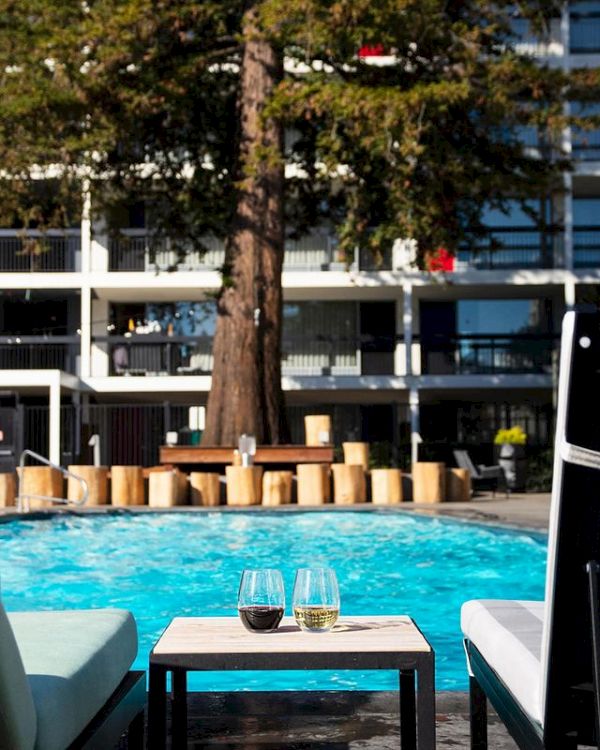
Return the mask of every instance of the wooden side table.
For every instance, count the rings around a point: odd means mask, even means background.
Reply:
[[[402,749],[435,750],[435,734],[434,651],[414,622],[408,616],[343,617],[329,633],[316,634],[301,631],[292,618],[285,618],[277,631],[271,634],[249,633],[238,618],[174,618],[150,653],[149,714],[149,748],[158,750],[167,747],[166,714],[166,672],[172,673],[172,748],[185,748],[187,740],[187,671],[266,670],[375,669],[398,670],[400,695],[400,733]]]
[[[416,503],[435,503],[444,502],[446,498],[446,464],[438,462],[418,462],[413,464],[412,468],[413,482],[413,501]]]

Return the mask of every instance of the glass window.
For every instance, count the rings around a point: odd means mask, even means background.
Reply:
[[[573,224],[576,226],[597,226],[600,222],[600,197],[596,198],[577,198],[573,199]]]
[[[457,326],[459,335],[482,334],[511,334],[541,328],[540,306],[537,300],[527,300],[513,299],[511,300],[459,300],[457,304]]]
[[[492,208],[487,208],[484,213],[483,218],[483,223],[490,227],[535,227],[536,223],[527,213],[518,201],[508,201],[508,213],[505,213],[498,209]],[[530,207],[532,211],[540,213],[540,206],[539,202],[529,201],[525,204]]]

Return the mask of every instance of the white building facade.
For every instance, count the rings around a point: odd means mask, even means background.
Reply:
[[[573,154],[576,169],[565,177],[565,191],[540,203],[547,221],[543,232],[517,206],[509,216],[488,213],[489,236],[476,252],[465,250],[442,263],[442,271],[418,272],[411,263],[411,243],[397,242],[391,254],[377,262],[358,249],[352,259],[339,258],[334,237],[318,232],[286,246],[283,280],[285,304],[283,378],[294,442],[303,442],[302,416],[307,413],[332,413],[336,441],[360,438],[379,445],[389,458],[403,464],[416,456],[449,458],[453,447],[467,445],[488,461],[495,430],[520,423],[533,446],[551,444],[558,338],[562,314],[577,304],[595,305],[600,298],[600,129],[586,132],[565,131],[563,147]],[[101,434],[103,462],[154,464],[166,431],[178,431],[182,443],[199,440],[197,407],[205,404],[211,381],[211,345],[214,328],[213,294],[219,289],[223,251],[217,242],[204,257],[192,251],[182,258],[171,251],[168,240],[148,237],[142,212],[133,210],[116,237],[84,214],[80,227],[46,236],[44,253],[28,252],[27,242],[16,230],[0,229],[0,451],[16,453],[25,446],[36,449],[57,463],[88,462],[88,437]],[[600,2],[576,2],[567,6],[544,42],[531,38],[525,24],[518,28],[525,48],[566,69],[600,65]],[[539,147],[534,133],[522,134],[532,149]]]

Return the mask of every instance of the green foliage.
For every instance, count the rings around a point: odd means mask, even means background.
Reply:
[[[494,444],[499,445],[506,444],[521,445],[525,445],[527,441],[527,436],[522,427],[517,425],[510,428],[498,430],[494,438]]]
[[[550,492],[552,489],[553,467],[553,460],[554,454],[552,449],[547,449],[528,457],[527,466],[526,490],[530,492]]]
[[[540,198],[554,186],[566,160],[535,157],[523,150],[518,138],[522,126],[537,127],[552,141],[564,127],[563,102],[571,85],[584,92],[599,86],[591,71],[570,83],[560,70],[552,70],[511,50],[509,16],[516,4],[483,0],[305,0],[264,0],[250,4],[236,0],[89,0],[85,3],[66,3],[62,0],[0,0],[0,157],[7,177],[0,185],[0,222],[18,214],[27,226],[28,197],[42,168],[52,166],[61,206],[85,178],[91,182],[97,211],[132,200],[146,201],[151,231],[168,232],[176,243],[201,246],[204,235],[227,236],[244,167],[239,164],[238,94],[243,12],[251,5],[259,8],[263,32],[293,62],[264,115],[276,117],[296,135],[285,156],[298,170],[287,181],[286,209],[289,228],[299,234],[320,221],[334,222],[344,251],[360,244],[381,253],[397,237],[417,237],[421,254],[441,246],[452,250],[481,232],[481,214],[485,202],[505,209],[507,197]],[[555,7],[549,2],[525,2],[517,5],[542,34]],[[375,66],[356,55],[361,46],[378,44],[389,53],[389,65]],[[38,214],[40,226],[66,226],[72,216],[65,210]],[[254,152],[266,160],[279,156],[259,147]]]

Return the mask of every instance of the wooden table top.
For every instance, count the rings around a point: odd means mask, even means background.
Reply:
[[[340,618],[331,631],[324,633],[313,633],[301,631],[292,617],[285,617],[277,630],[272,633],[253,633],[246,630],[238,617],[178,617],[171,622],[151,652],[149,663],[183,667],[189,669],[277,669],[401,668],[407,664],[407,658],[432,655],[432,648],[411,618],[404,616],[372,616]]]
[[[298,445],[290,444],[288,445],[264,446],[257,446],[254,460],[254,464],[274,464],[278,463],[287,464],[310,463],[333,463],[334,454],[333,445],[316,446]],[[234,447],[222,446],[161,446],[159,450],[159,459],[161,464],[232,464]]]

